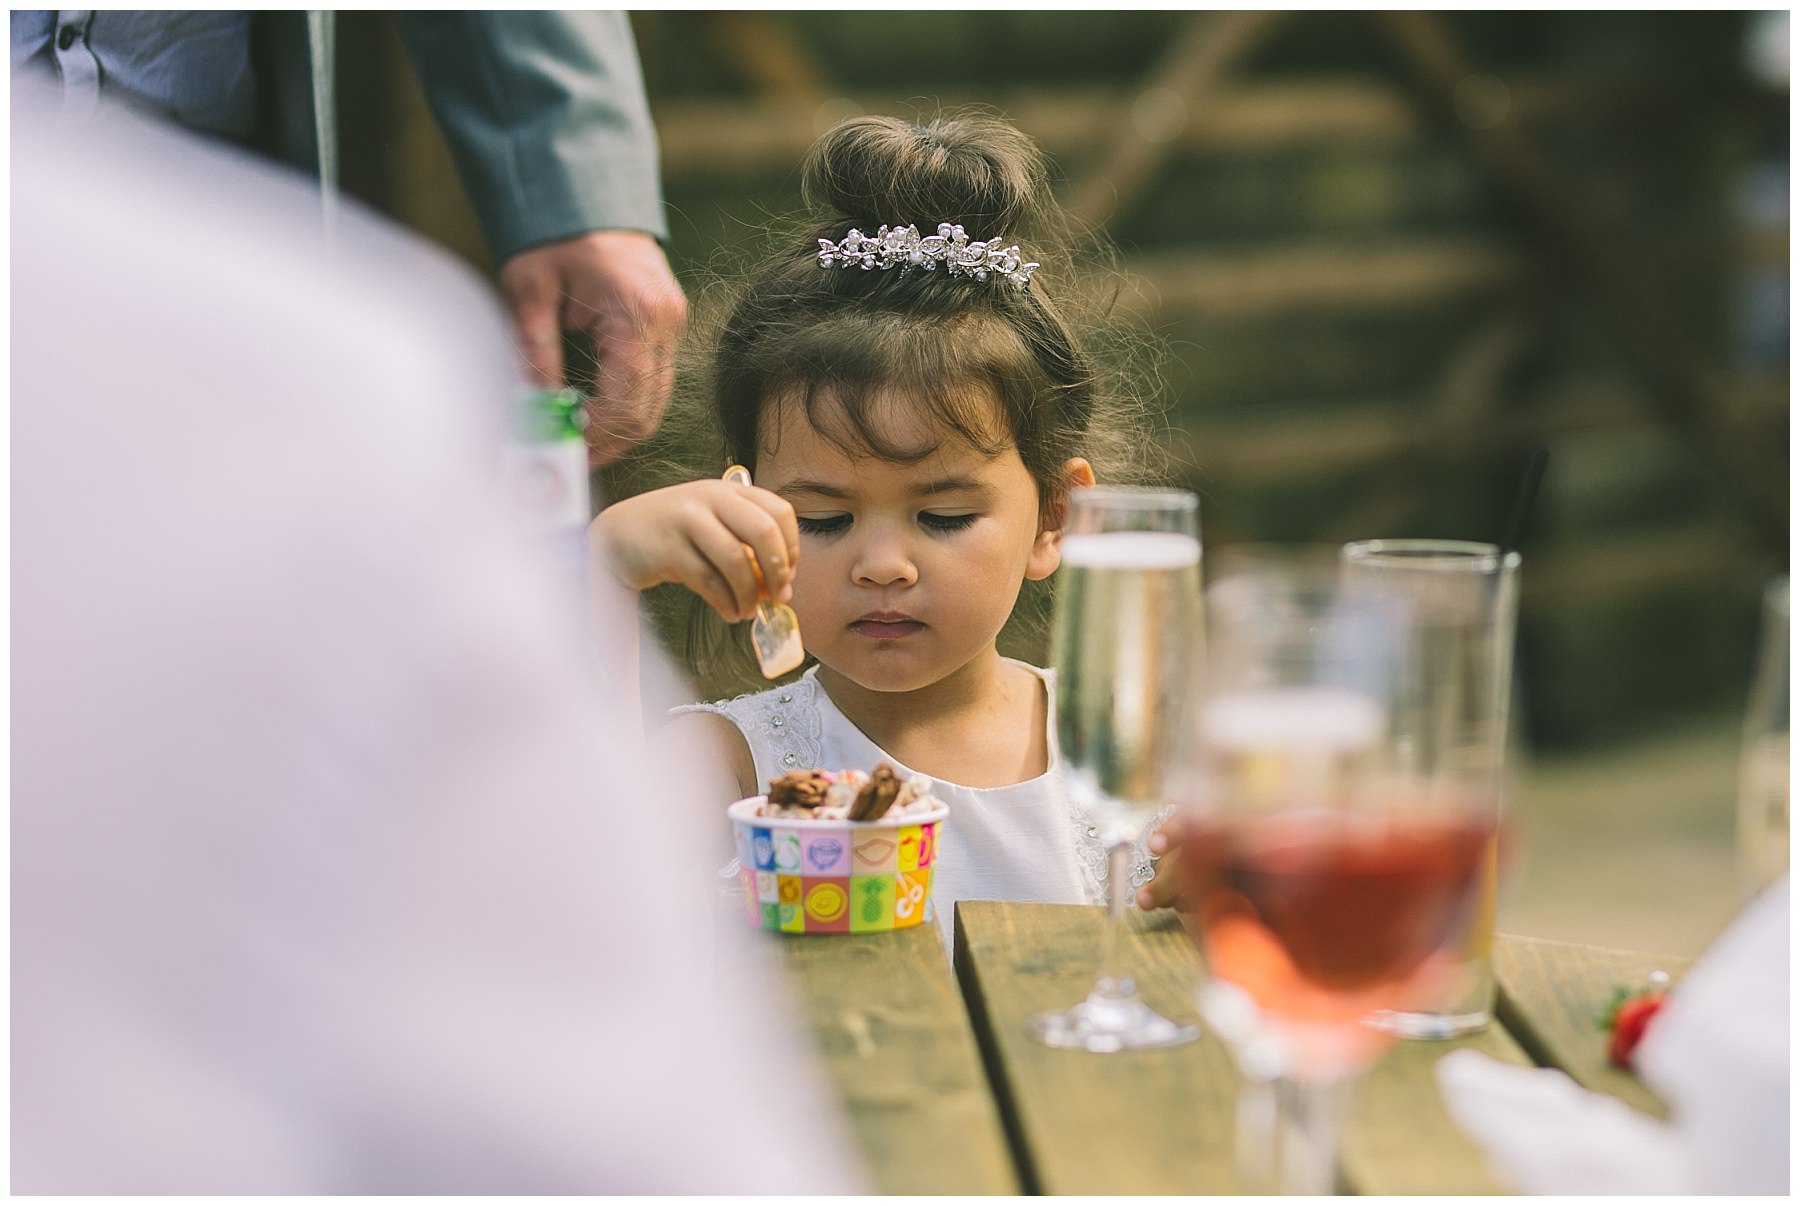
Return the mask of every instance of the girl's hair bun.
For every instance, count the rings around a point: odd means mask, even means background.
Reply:
[[[1047,200],[1047,177],[1043,155],[1032,140],[1004,120],[982,113],[939,118],[923,125],[891,117],[870,115],[851,118],[832,128],[815,143],[802,167],[802,191],[807,204],[871,234],[881,225],[916,225],[922,234],[932,234],[939,223],[962,224],[971,239],[1010,238],[1032,227]]]

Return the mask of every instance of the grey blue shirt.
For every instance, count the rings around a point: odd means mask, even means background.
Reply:
[[[14,10],[11,14],[11,65],[15,77],[26,71],[52,72],[62,90],[65,114],[86,116],[102,93],[123,94],[189,127],[227,136],[249,135],[256,118],[256,86],[250,59],[250,13],[241,11]]]
[[[633,229],[666,238],[656,142],[630,26],[624,12],[449,11],[395,13],[396,23],[496,261],[530,246],[600,229]],[[48,73],[59,82],[65,115],[82,116],[101,95],[124,96],[193,128],[231,137],[249,135],[257,121],[259,86],[276,89],[279,108],[296,108],[279,81],[257,80],[250,61],[250,12],[42,10],[11,13],[12,63],[15,81],[30,71]],[[310,94],[298,111],[311,114]]]

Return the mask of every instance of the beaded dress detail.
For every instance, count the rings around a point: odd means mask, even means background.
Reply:
[[[792,683],[718,702],[684,705],[671,709],[671,715],[693,712],[711,712],[728,718],[745,736],[753,755],[758,784],[763,784],[793,769],[845,769],[823,767],[821,717],[816,698],[822,692],[811,669]]]

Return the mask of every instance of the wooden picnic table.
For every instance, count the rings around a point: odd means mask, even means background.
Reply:
[[[1212,1035],[1173,1049],[1100,1055],[1045,1049],[1026,1034],[1026,1018],[1040,1010],[1069,1005],[1086,993],[1096,969],[1104,911],[1092,907],[967,901],[957,907],[954,969],[932,924],[890,934],[810,937],[763,936],[767,957],[781,969],[809,1025],[864,1158],[871,1188],[882,1193],[1204,1194],[1237,1192],[1232,1177],[1236,1073],[1228,1050]],[[1496,939],[1497,1021],[1477,1035],[1449,1042],[1398,1042],[1357,1084],[1343,1140],[1340,1181],[1351,1192],[1385,1194],[1502,1192],[1475,1146],[1450,1122],[1436,1087],[1432,1065],[1449,1050],[1470,1047],[1507,1062],[1559,1067],[1580,1083],[1659,1116],[1664,1108],[1637,1080],[1608,1066],[1597,1020],[1617,984],[1639,984],[1655,969],[1679,976],[1685,961],[1500,934]],[[1133,914],[1129,959],[1145,999],[1168,1016],[1195,1019],[1192,990],[1197,964],[1191,945],[1172,916]]]

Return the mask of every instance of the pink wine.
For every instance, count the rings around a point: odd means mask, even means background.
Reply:
[[[1264,1011],[1294,1021],[1330,1023],[1352,1020],[1374,1009],[1406,1007],[1427,991],[1437,954],[1452,954],[1480,904],[1477,889],[1493,826],[1487,818],[1457,814],[1426,817],[1305,812],[1234,818],[1228,823],[1190,820],[1180,850],[1185,888],[1182,908],[1193,916],[1211,974],[1246,990]]]

